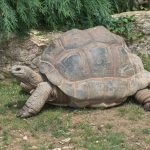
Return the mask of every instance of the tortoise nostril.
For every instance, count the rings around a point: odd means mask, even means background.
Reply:
[[[14,69],[17,71],[20,71],[22,69],[18,67],[19,68]]]

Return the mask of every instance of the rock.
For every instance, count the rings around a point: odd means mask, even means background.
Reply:
[[[136,142],[136,146],[137,144],[138,146],[142,144],[138,142]]]
[[[61,32],[54,33],[52,32],[46,32],[42,33],[42,32],[36,30],[32,30],[29,37],[28,37],[21,39],[15,37],[13,38],[8,42],[7,43],[0,46],[1,50],[0,51],[0,74],[1,74],[0,78],[3,79],[3,77],[8,78],[12,78],[10,71],[11,66],[16,65],[26,65],[36,70],[38,70],[40,56],[45,48],[49,45],[52,40],[60,36],[61,34]]]
[[[29,137],[25,136],[24,135],[23,140],[28,140],[28,138]]]
[[[10,72],[10,67],[12,66],[8,65],[3,67],[6,67],[4,68],[0,68],[0,74],[1,78],[0,76],[1,80],[2,80],[6,78],[11,78],[12,76],[12,74]]]
[[[51,149],[54,150],[61,150],[61,148],[54,148],[56,149]]]
[[[0,80],[4,80],[5,78],[3,74],[0,74]]]
[[[149,55],[150,55],[150,43],[149,45],[150,41],[150,11],[132,11],[130,12],[126,12],[118,14],[113,15],[114,18],[129,16],[135,16],[135,20],[137,25],[141,30],[144,33],[143,38],[139,39],[134,41],[128,45],[132,52],[136,54]]]
[[[17,104],[14,104],[13,107],[16,108],[17,108]]]
[[[138,26],[139,26],[144,30],[149,32],[145,32],[145,34],[149,34],[150,24],[150,11],[131,11],[129,12],[125,12],[118,14],[113,15],[114,18],[122,17],[131,16],[135,16],[135,20],[136,20]]]
[[[76,148],[73,146],[66,146],[61,148],[63,149],[61,150],[74,150]]]
[[[67,138],[65,139],[60,141],[59,143],[62,144],[69,143],[71,140],[71,138]]]
[[[32,146],[31,149],[38,149],[38,147],[36,146]]]

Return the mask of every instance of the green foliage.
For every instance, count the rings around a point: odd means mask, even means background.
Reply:
[[[108,27],[111,31],[124,37],[128,42],[132,42],[134,40],[143,36],[143,33],[142,32],[136,24],[135,21],[135,17],[133,16],[125,16],[127,17],[112,18],[111,23]]]
[[[40,4],[38,0],[27,1],[25,0],[20,0],[16,1],[12,0],[1,0],[0,3],[0,32],[4,34],[5,34],[6,37],[8,37],[12,34],[10,33],[25,33],[32,27],[36,26],[38,21],[37,20],[36,18],[38,14],[37,12],[39,11]]]
[[[131,10],[134,8],[132,7],[136,7],[136,3],[135,5],[134,0],[112,0],[112,4],[114,4],[113,7],[114,12],[117,13],[118,13]]]
[[[139,54],[139,56],[142,60],[144,67],[146,70],[150,71],[150,54],[146,55],[143,55]]]
[[[18,26],[17,30],[20,32],[18,33],[23,32],[31,28],[32,27],[34,27],[38,25],[38,21],[37,18],[39,9],[38,11],[39,7],[40,9],[40,4],[39,0],[25,1],[27,0],[21,0],[17,1],[16,5],[16,9],[15,9],[17,16]]]
[[[146,10],[150,8],[150,0],[148,3],[148,0],[147,1],[141,0],[112,0],[111,2],[112,4],[114,13],[119,13],[127,11],[138,10]]]
[[[118,110],[117,116],[121,117],[122,119],[124,117],[133,122],[134,121],[135,122],[139,120],[143,117],[144,113],[142,108],[140,106],[136,105],[134,104],[136,103],[130,103],[132,102],[128,103],[124,106],[126,107],[119,107]]]
[[[73,0],[75,1],[69,0],[34,0],[30,1],[24,0],[16,0],[18,1],[10,0],[1,0],[0,3],[0,32],[7,37],[8,37],[13,33],[26,34],[29,29],[34,28],[62,29],[62,27],[65,29],[76,27],[82,28],[89,27],[99,24],[106,25],[109,21],[109,19],[111,11],[111,5],[109,1],[110,0]],[[1,35],[1,39],[3,38]]]

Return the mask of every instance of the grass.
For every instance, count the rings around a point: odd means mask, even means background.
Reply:
[[[0,83],[0,145],[0,149],[8,150],[12,148],[27,150],[30,149],[46,150],[60,147],[71,146],[77,149],[98,150],[121,150],[119,149],[129,150],[140,149],[145,146],[149,145],[150,136],[149,121],[149,114],[145,113],[141,107],[134,103],[129,102],[119,107],[106,110],[101,110],[97,109],[93,110],[85,109],[75,109],[65,108],[50,106],[46,105],[42,111],[36,116],[26,119],[21,119],[16,117],[16,113],[18,109],[22,107],[29,95],[22,92],[19,85],[15,81],[10,83]],[[136,135],[144,145],[138,146],[131,139],[127,139],[132,135]],[[61,144],[60,141],[69,137],[71,140],[69,143]],[[126,120],[127,124],[122,126],[118,124],[124,122]],[[133,129],[131,129],[131,124],[134,123]],[[104,116],[109,117],[105,119],[104,120]],[[139,128],[138,125],[140,126],[140,130],[136,130]],[[95,115],[98,119],[94,119]],[[23,139],[26,135],[27,139]],[[121,127],[119,130],[118,126]],[[142,125],[139,123],[142,122]]]
[[[148,55],[142,55],[140,56],[142,60],[144,67],[146,70],[150,71],[150,54]]]
[[[142,118],[144,114],[143,109],[142,110],[141,106],[134,104],[136,103],[129,102],[129,103],[124,106],[126,107],[122,107],[118,109],[118,114],[117,115],[121,117],[127,117],[128,120],[132,121],[136,121]],[[127,105],[129,106],[126,106]]]
[[[122,148],[122,144],[124,143],[124,133],[119,132],[115,132],[111,130],[106,130],[103,132],[97,132],[93,129],[92,129],[90,125],[86,123],[81,123],[76,127],[78,131],[78,136],[82,138],[82,140],[79,139],[81,138],[76,138],[78,143],[81,147],[84,147],[90,150],[105,150],[103,149],[110,150],[118,150]]]
[[[2,134],[2,137],[3,145],[8,145],[9,141],[9,133],[8,132],[4,130]]]
[[[142,130],[143,134],[145,134],[150,135],[150,129],[146,128],[145,128],[143,129]]]

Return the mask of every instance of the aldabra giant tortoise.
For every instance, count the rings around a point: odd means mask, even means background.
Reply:
[[[12,74],[21,81],[21,85],[25,90],[30,91],[31,95],[21,110],[16,114],[21,117],[28,117],[37,114],[46,102],[56,105],[75,107],[109,107],[117,105],[123,102],[128,96],[135,95],[135,98],[142,104],[143,104],[146,111],[150,111],[150,91],[147,86],[150,86],[150,72],[144,70],[143,65],[139,57],[134,54],[132,54],[121,37],[110,32],[102,26],[96,26],[98,27],[82,30],[74,29],[66,32],[59,38],[54,41],[44,52],[41,57],[40,68],[38,73],[25,66],[12,66]]]

